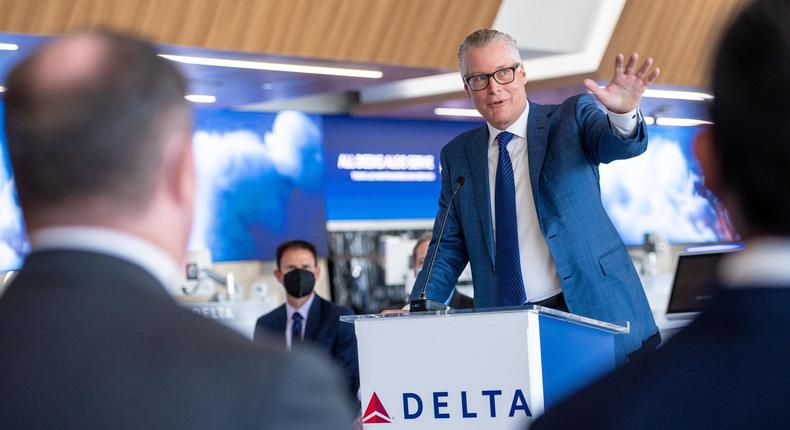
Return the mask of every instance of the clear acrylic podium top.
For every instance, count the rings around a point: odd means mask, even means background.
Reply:
[[[615,324],[596,320],[582,316],[564,312],[549,308],[536,305],[525,305],[527,306],[463,309],[450,309],[439,311],[413,312],[405,311],[401,313],[383,314],[348,315],[341,316],[340,320],[347,323],[354,323],[358,321],[386,320],[390,321],[395,318],[420,318],[443,317],[460,317],[465,315],[491,313],[491,314],[521,312],[534,312],[547,317],[559,319],[570,323],[592,328],[615,334],[626,334],[630,332],[630,322],[625,321],[620,324]]]

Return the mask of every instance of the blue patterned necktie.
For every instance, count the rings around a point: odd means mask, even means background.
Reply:
[[[291,344],[292,346],[298,342],[302,341],[302,334],[303,318],[301,314],[296,311],[292,316],[293,323],[292,324],[292,329]]]
[[[508,132],[501,132],[497,137],[499,148],[499,153],[495,184],[495,237],[497,288],[498,295],[501,306],[519,306],[526,302],[523,278],[521,272],[517,222],[514,175],[513,168],[507,146],[514,135]]]

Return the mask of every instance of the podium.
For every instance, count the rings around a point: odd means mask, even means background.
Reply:
[[[389,430],[404,429],[522,429],[548,407],[615,367],[614,335],[629,333],[629,326],[619,326],[539,306],[422,312],[404,314],[344,316],[341,321],[355,324],[361,385],[362,420],[364,428]]]

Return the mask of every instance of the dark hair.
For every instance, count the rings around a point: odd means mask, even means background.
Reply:
[[[763,234],[790,235],[790,2],[783,0],[758,0],[748,5],[725,34],[716,55],[713,77],[714,100],[712,110],[714,124],[714,144],[721,163],[721,172],[725,187],[734,192],[739,200],[739,208],[748,229]]]
[[[289,250],[294,249],[301,249],[308,250],[313,256],[315,264],[317,264],[317,256],[316,247],[309,242],[302,240],[291,240],[282,243],[277,247],[276,252],[276,260],[278,271],[281,267],[281,261],[284,253]]]
[[[17,65],[7,77],[5,99],[6,108],[4,124],[8,140],[9,152],[21,203],[25,211],[78,202],[92,197],[109,197],[118,209],[138,207],[149,200],[162,162],[163,147],[161,137],[170,120],[188,118],[188,105],[184,99],[186,86],[183,78],[171,63],[159,56],[151,44],[139,39],[104,30],[77,33],[66,38],[84,38],[97,41],[96,66],[89,76],[81,77],[66,85],[56,85],[41,78],[42,60],[62,39],[49,44]],[[178,112],[184,117],[174,117]]]

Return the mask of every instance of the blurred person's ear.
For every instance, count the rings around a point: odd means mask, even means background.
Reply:
[[[273,274],[279,283],[282,284],[284,283],[284,274],[281,270],[277,269],[276,268],[273,272]]]
[[[696,136],[694,142],[694,154],[698,161],[702,171],[705,187],[721,199],[723,191],[721,175],[720,159],[716,151],[712,127],[704,127]]]

